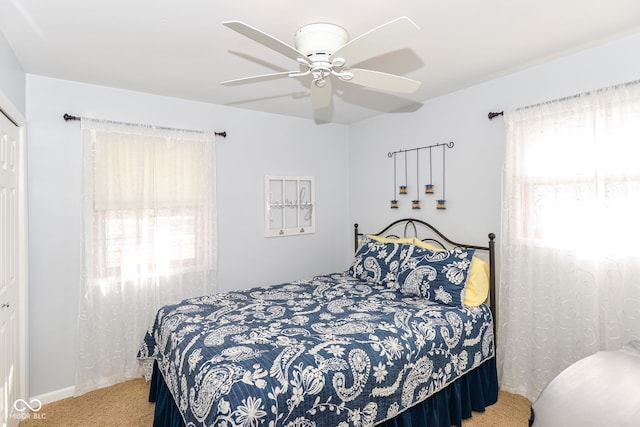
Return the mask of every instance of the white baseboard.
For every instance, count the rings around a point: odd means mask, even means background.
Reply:
[[[67,398],[73,397],[75,390],[75,386],[71,386],[66,388],[65,388],[36,396],[33,396],[32,399],[38,399],[41,403],[43,405],[50,403]]]

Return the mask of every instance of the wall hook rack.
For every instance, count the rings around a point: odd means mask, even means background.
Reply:
[[[418,147],[404,150],[402,149],[392,152],[387,153],[389,158],[390,158],[399,153],[404,153],[414,151],[418,151],[423,149],[427,149],[436,147],[445,146],[448,148],[453,148],[455,144],[453,141],[446,143],[440,143],[422,147]]]
[[[397,173],[396,162],[396,155],[404,153],[405,177],[405,185],[399,186],[399,194],[403,195],[408,194],[407,183],[408,166],[407,163],[407,152],[416,151],[416,199],[412,200],[411,209],[420,209],[420,203],[419,192],[420,184],[419,161],[419,150],[429,150],[429,184],[425,184],[424,194],[434,194],[434,187],[432,179],[432,148],[442,147],[442,159],[443,163],[442,168],[443,175],[442,180],[442,199],[437,200],[437,209],[446,209],[444,191],[444,184],[445,154],[446,148],[453,148],[455,144],[452,140],[451,142],[434,144],[427,146],[419,147],[408,149],[402,149],[387,153],[388,157],[394,159],[393,175],[394,189],[393,198],[390,207],[396,210],[399,206],[396,190],[396,177]]]

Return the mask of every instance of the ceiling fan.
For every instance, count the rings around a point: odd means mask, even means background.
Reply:
[[[418,33],[420,28],[408,17],[401,17],[373,29],[350,41],[347,31],[340,26],[328,23],[313,23],[299,28],[295,34],[295,48],[254,27],[239,21],[226,21],[223,25],[251,39],[296,61],[299,65],[299,70],[275,73],[224,81],[220,83],[229,86],[260,82],[289,77],[311,77],[311,99],[314,110],[330,106],[332,93],[331,78],[337,78],[342,81],[381,90],[405,93],[412,93],[420,87],[421,82],[404,77],[372,70],[355,68],[352,66],[381,54],[398,46],[407,38]]]

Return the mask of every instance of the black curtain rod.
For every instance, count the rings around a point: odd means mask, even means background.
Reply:
[[[530,108],[540,106],[545,104],[549,104],[567,100],[584,96],[587,96],[609,90],[627,87],[628,86],[636,85],[640,84],[640,79],[631,81],[612,86],[606,87],[592,91],[584,92],[548,101],[519,108],[515,111],[517,111]],[[505,113],[502,111],[500,112],[488,112],[488,118],[492,119]]]
[[[65,121],[77,121],[81,120],[81,117],[75,116],[65,113],[63,117]],[[215,136],[220,136],[224,138],[226,138],[227,134],[225,130],[221,132],[214,132]],[[158,127],[156,128],[165,129],[170,129],[172,128],[168,128]]]

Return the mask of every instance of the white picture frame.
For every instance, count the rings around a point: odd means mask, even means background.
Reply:
[[[265,237],[281,237],[315,233],[315,181],[313,176],[277,176],[267,175],[265,179]]]

